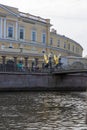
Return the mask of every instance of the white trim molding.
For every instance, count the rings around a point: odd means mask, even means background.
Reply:
[[[2,16],[0,19],[0,38],[2,38]]]
[[[6,18],[4,18],[4,38],[6,38]]]

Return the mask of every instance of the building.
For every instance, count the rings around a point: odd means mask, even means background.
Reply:
[[[46,19],[26,13],[20,12],[17,8],[11,7],[4,5],[0,4],[0,63],[6,64],[5,63],[10,59],[14,60],[15,64],[17,64],[22,59],[25,66],[26,67],[31,66],[33,59],[35,59],[35,62],[40,65],[43,61],[43,55],[44,53],[49,54],[49,53],[58,55],[59,54],[61,53],[62,56],[72,56],[81,57],[82,55],[83,49],[81,45],[73,40],[63,35],[59,35],[55,29],[50,30],[51,26],[50,19]]]

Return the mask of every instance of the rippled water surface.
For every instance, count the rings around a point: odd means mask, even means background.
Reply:
[[[87,97],[87,93],[79,93],[81,92],[75,93],[68,93],[50,92],[9,92],[7,92],[0,93],[0,130],[87,130],[87,126],[85,123],[87,107],[87,100],[86,102]]]

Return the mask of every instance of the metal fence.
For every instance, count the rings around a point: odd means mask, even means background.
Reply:
[[[13,63],[8,63],[4,64],[0,64],[0,72],[14,72],[29,73],[34,73],[32,72],[37,73],[44,73],[59,72],[73,70],[79,70],[77,69],[81,70],[79,69],[83,70],[81,69],[87,69],[87,67],[83,68],[77,68],[79,67],[75,68],[74,68],[70,65],[65,65],[67,66],[61,65],[57,65],[59,66],[51,65],[53,66],[47,65],[49,66],[42,65],[42,67],[34,66],[31,67],[19,66],[16,64],[16,65]]]

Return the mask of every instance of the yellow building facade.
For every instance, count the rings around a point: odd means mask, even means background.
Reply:
[[[31,63],[34,58],[40,65],[43,61],[43,57],[44,53],[49,54],[49,53],[58,55],[61,54],[61,56],[74,56],[81,57],[82,55],[83,49],[81,45],[73,40],[62,35],[57,34],[57,31],[54,29],[50,30],[51,26],[50,19],[46,19],[26,13],[21,12],[16,8],[3,5],[0,4],[0,62],[4,61],[3,62],[3,63],[7,62],[8,59],[14,59],[15,62],[18,62],[20,59],[24,61],[25,66],[31,66]]]

